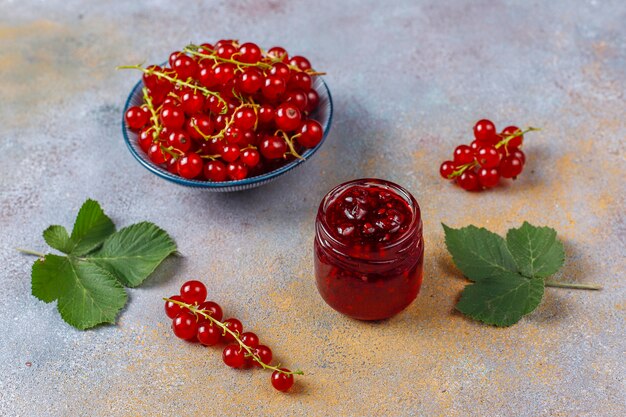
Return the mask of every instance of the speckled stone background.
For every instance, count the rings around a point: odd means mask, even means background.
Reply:
[[[284,1],[276,0],[87,2],[77,0],[5,1],[0,2],[0,241],[0,416],[241,416],[514,416],[626,416],[625,270],[626,4],[622,1]],[[277,182],[249,192],[217,195],[179,187],[156,178],[133,160],[122,141],[120,123],[122,104],[139,74],[113,70],[119,64],[163,61],[171,51],[189,42],[224,38],[252,40],[267,47],[277,44],[310,57],[316,68],[324,70],[335,100],[335,122],[326,144],[311,162]],[[319,199],[335,184],[364,175],[381,177],[403,184],[418,198],[423,210],[426,246],[424,287],[416,302],[400,315],[382,323],[355,322],[332,311],[318,296],[312,274],[313,221]],[[65,325],[54,308],[30,296],[30,269],[33,258],[16,253],[15,246],[45,250],[40,231],[54,223],[70,226],[79,207],[88,196],[99,200],[120,227],[146,218],[166,228],[175,238],[184,257],[168,260],[142,288],[134,289],[117,325],[81,332]],[[525,220],[557,228],[566,246],[567,262],[557,279],[604,285],[603,292],[548,289],[541,307],[512,328],[500,329],[475,323],[454,312],[454,304],[465,283],[444,248],[441,221],[457,228],[473,222],[501,233]],[[172,335],[159,298],[176,293],[182,281],[196,277],[208,283],[211,296],[260,335],[283,364],[307,371],[288,396],[272,390],[268,371],[233,371],[221,363],[221,351],[183,343]],[[489,116],[501,127],[511,123],[544,127],[542,132],[527,136],[527,170],[517,181],[480,194],[465,193],[438,178],[438,166],[460,141],[469,142],[474,121]]]

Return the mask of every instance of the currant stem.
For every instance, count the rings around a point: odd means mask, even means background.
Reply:
[[[153,134],[153,141],[156,141],[161,133],[162,127],[160,123],[159,118],[154,108],[152,100],[148,92],[147,87],[143,87],[142,90],[145,103],[151,114],[151,120],[153,123],[155,130]]]
[[[479,163],[475,160],[471,162],[463,165],[462,165],[448,176],[448,179],[453,179],[460,176],[466,171],[469,169],[476,167]]]
[[[304,158],[300,155],[298,153],[295,149],[295,148],[293,144],[293,139],[299,136],[300,135],[295,135],[292,137],[290,139],[286,132],[282,130],[278,130],[274,133],[277,134],[281,134],[283,138],[287,144],[289,148],[289,153],[295,157],[299,159],[304,160]]]
[[[40,252],[27,249],[19,248],[14,248],[18,251],[25,254],[37,256],[40,258],[43,258],[47,255],[45,254]]]
[[[200,315],[210,320],[214,324],[220,327],[225,333],[229,333],[247,353],[247,355],[262,366],[262,368],[271,370],[288,375],[304,375],[304,372],[300,370],[285,372],[277,366],[266,364],[256,354],[252,349],[242,342],[239,336],[239,333],[234,332],[228,328],[225,324],[213,318],[207,310],[198,310],[195,305],[185,303],[181,301],[175,300],[168,298],[163,298],[164,301],[170,302],[186,308],[197,316]]]
[[[603,287],[597,284],[588,284],[570,283],[555,281],[551,281],[545,280],[545,286],[550,287],[565,288],[574,289],[597,290],[601,290]]]
[[[494,146],[497,149],[503,146],[507,146],[508,142],[514,138],[517,137],[521,136],[529,132],[535,131],[539,131],[542,129],[533,127],[528,127],[523,131],[519,130],[514,133],[506,136]]]

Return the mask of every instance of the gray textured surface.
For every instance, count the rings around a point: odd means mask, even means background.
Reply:
[[[4,1],[0,4],[0,247],[2,301],[0,307],[0,416],[137,415],[237,415],[626,416],[624,249],[625,241],[626,7],[623,1],[485,1],[463,2],[415,1],[278,1],[168,2]],[[118,64],[159,61],[189,41],[215,40],[226,36],[255,41],[266,47],[277,44],[310,57],[315,67],[325,71],[336,104],[335,123],[324,149],[301,169],[260,189],[229,195],[208,194],[164,182],[140,167],[124,148],[119,125],[123,102],[138,74],[112,70]],[[400,183],[414,193],[423,208],[426,245],[424,286],[418,299],[405,313],[380,324],[357,323],[330,310],[317,294],[312,275],[313,220],[317,204],[327,190],[343,180],[373,175]],[[146,219],[165,227],[176,239],[185,258],[169,261],[144,286],[133,291],[117,325],[80,333],[63,323],[55,309],[30,296],[30,258],[14,252],[14,246],[44,249],[41,231],[51,223],[70,225],[79,206],[88,197],[96,198],[120,226]],[[456,297],[465,284],[444,251],[440,221],[458,227],[472,222],[501,232],[524,221],[556,227],[565,243],[568,260],[558,279],[602,283],[606,289],[597,293],[550,289],[538,310],[510,329],[494,329],[465,319],[452,311]],[[175,293],[182,282],[191,277],[207,281],[211,296],[261,336],[284,364],[306,370],[290,395],[275,394],[264,371],[232,371],[221,364],[220,351],[187,345],[172,337],[159,298]],[[528,169],[516,183],[482,194],[464,193],[438,179],[437,167],[460,141],[470,142],[470,125],[485,116],[499,124],[540,125],[546,130],[527,139]]]

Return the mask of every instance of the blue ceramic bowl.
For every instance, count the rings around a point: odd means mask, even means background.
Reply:
[[[305,150],[302,154],[303,159],[296,159],[275,170],[256,176],[236,181],[214,182],[200,180],[186,179],[174,174],[159,166],[154,164],[138,145],[136,132],[131,131],[126,124],[124,117],[122,116],[122,130],[124,138],[130,152],[139,163],[157,176],[180,185],[205,189],[209,191],[220,192],[237,191],[254,188],[272,181],[284,174],[294,169],[310,159],[313,155],[323,144],[331,127],[333,108],[331,94],[326,84],[321,77],[313,77],[313,88],[317,91],[320,101],[318,109],[310,116],[320,123],[324,131],[323,139],[316,147]],[[131,91],[124,107],[124,115],[129,107],[143,104],[143,98],[142,94],[143,82],[140,80]]]

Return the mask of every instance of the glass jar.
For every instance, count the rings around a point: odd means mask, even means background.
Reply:
[[[314,257],[317,288],[325,301],[334,309],[353,318],[363,320],[378,320],[388,318],[402,311],[416,298],[422,282],[424,249],[420,208],[413,196],[399,185],[381,179],[358,179],[340,185],[331,190],[321,201],[316,220],[316,233],[314,245]]]

